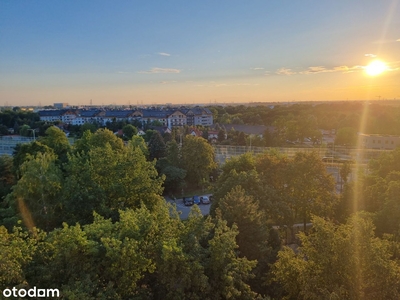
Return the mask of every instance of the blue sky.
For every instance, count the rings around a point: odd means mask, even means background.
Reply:
[[[74,104],[101,104],[118,103],[122,104],[235,102],[266,101],[336,100],[376,99],[378,95],[387,99],[400,98],[400,0],[276,1],[125,1],[36,1],[0,0],[0,105],[31,105],[67,102]],[[365,66],[374,59],[381,59],[389,68],[379,76],[371,77],[365,74]]]

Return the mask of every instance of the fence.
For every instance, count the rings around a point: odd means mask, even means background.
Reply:
[[[321,147],[315,148],[309,147],[297,148],[293,147],[291,148],[279,147],[275,148],[267,147],[234,146],[219,145],[214,145],[216,158],[219,163],[223,163],[227,159],[250,152],[256,154],[267,152],[273,149],[289,157],[293,157],[298,152],[316,152],[321,158],[326,157],[332,157],[350,160],[360,163],[367,163],[371,159],[379,157],[382,153],[392,151],[392,150],[359,149],[342,148],[340,147],[333,148]]]
[[[3,154],[12,155],[14,150],[14,149],[17,144],[27,143],[31,142],[35,139],[30,137],[12,136],[1,136],[0,139],[0,155],[5,155]]]

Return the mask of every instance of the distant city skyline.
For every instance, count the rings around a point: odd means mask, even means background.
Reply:
[[[0,105],[51,105],[56,102],[66,102],[72,105],[107,105],[166,104],[222,103],[227,102],[244,103],[255,102],[400,99],[400,0],[298,1],[197,1],[193,2],[183,1],[9,1],[0,1]],[[369,70],[365,68],[376,59],[385,64],[382,70]]]

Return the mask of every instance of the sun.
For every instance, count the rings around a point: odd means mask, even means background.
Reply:
[[[383,61],[377,60],[375,60],[365,67],[365,69],[366,73],[371,76],[376,76],[381,74],[382,73],[387,70],[387,66]]]

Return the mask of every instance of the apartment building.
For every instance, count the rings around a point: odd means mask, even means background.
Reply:
[[[48,122],[60,121],[64,123],[75,125],[81,125],[87,123],[92,123],[97,122],[104,125],[108,122],[118,121],[127,120],[125,121],[139,120],[143,124],[155,121],[160,122],[162,126],[170,128],[174,127],[187,125],[192,126],[200,125],[205,126],[211,126],[213,123],[213,117],[212,113],[209,109],[197,107],[191,108],[183,107],[179,109],[155,109],[155,108],[131,110],[103,110],[99,109],[83,110],[45,110],[39,111],[39,116],[42,121],[50,121]]]

